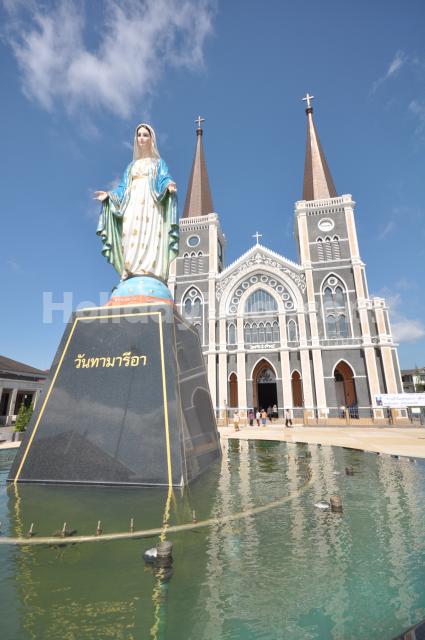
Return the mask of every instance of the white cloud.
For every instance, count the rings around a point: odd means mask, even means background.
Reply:
[[[409,112],[417,118],[418,122],[418,126],[416,130],[416,134],[422,134],[425,130],[425,101],[412,100],[408,106]]]
[[[11,259],[7,259],[6,262],[7,265],[10,270],[17,274],[22,273],[23,271],[21,264],[16,261],[17,260]]]
[[[402,51],[400,50],[396,52],[396,53],[393,59],[389,65],[385,74],[376,80],[372,85],[371,94],[375,93],[378,88],[387,80],[397,74],[399,70],[403,67],[408,60],[408,56]]]
[[[142,102],[150,100],[167,67],[183,67],[191,70],[202,69],[204,63],[203,52],[206,38],[212,33],[215,0],[105,0],[102,11],[98,11],[99,21],[96,26],[100,39],[95,49],[87,43],[85,14],[77,0],[58,0],[53,9],[47,12],[27,6],[26,22],[13,20],[13,29],[8,36],[20,69],[22,85],[25,95],[51,112],[60,102],[73,112],[80,108],[95,110],[106,109],[124,118],[129,117]]]
[[[403,65],[406,61],[407,57],[402,51],[398,51],[389,66],[385,77],[388,78],[396,73]]]
[[[393,220],[389,220],[383,229],[379,234],[378,239],[381,240],[383,239],[389,234],[396,228],[396,224]]]
[[[409,320],[405,318],[392,322],[392,328],[393,334],[396,340],[400,342],[414,342],[424,337],[425,337],[425,327],[422,322],[415,320]]]
[[[396,341],[403,342],[414,342],[419,340],[425,336],[425,326],[423,322],[419,320],[406,318],[403,308],[404,303],[400,293],[388,294],[388,290],[383,292],[387,294],[386,299],[389,309],[390,322],[393,335]]]

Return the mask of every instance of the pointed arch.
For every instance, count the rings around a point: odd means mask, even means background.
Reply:
[[[294,306],[294,310],[302,309],[304,304],[303,297],[299,287],[290,276],[277,267],[269,265],[264,269],[255,263],[244,269],[238,277],[232,278],[232,268],[227,268],[225,272],[230,281],[221,294],[218,312],[222,316],[231,314],[229,310],[234,292],[239,288],[244,280],[253,276],[257,275],[259,271],[272,275],[286,288],[291,297]],[[258,285],[251,287],[244,292],[239,301],[239,306],[242,305],[250,293],[256,288],[263,288],[269,291],[272,295],[276,295],[273,289],[268,287],[268,285],[263,283],[258,283]],[[285,307],[283,302],[279,296],[277,300],[278,304],[279,312],[285,313]]]
[[[347,284],[343,278],[338,274],[331,271],[324,276],[320,285],[320,295],[323,325],[326,339],[345,339],[353,335],[352,318],[352,314]],[[339,320],[340,316],[345,316],[345,322]],[[331,285],[329,281],[332,277],[336,280]]]
[[[335,394],[338,407],[342,406],[349,409],[351,417],[358,417],[357,401],[357,397],[355,381],[355,374],[354,370],[348,362],[341,358],[335,365],[333,371],[333,375],[335,383]]]
[[[232,372],[229,377],[228,389],[229,407],[238,407],[238,378],[236,373]]]
[[[234,322],[232,322],[228,324],[227,331],[227,341],[229,345],[233,345],[237,343],[236,336],[236,326]]]
[[[287,338],[288,342],[297,342],[298,340],[298,327],[295,318],[289,318],[287,322]]]
[[[303,391],[301,374],[298,370],[294,370],[291,375],[291,383],[293,403],[293,407],[300,407],[304,406],[303,397]]]
[[[277,405],[277,383],[276,385],[277,374],[275,368],[267,358],[262,357],[258,359],[252,370],[252,374],[253,406],[259,409],[266,409],[270,406]]]
[[[331,374],[333,378],[335,375],[335,371],[340,364],[347,367],[351,370],[351,374],[353,377],[357,377],[354,368],[346,359],[342,358],[337,361],[337,362],[334,366]]]
[[[273,372],[276,378],[277,377],[277,373],[275,368],[268,358],[262,356],[258,358],[258,359],[254,364],[251,370],[251,374],[250,378],[253,379],[256,372],[257,374],[260,369],[270,368]],[[259,367],[260,363],[265,365],[263,367]]]
[[[324,245],[322,237],[318,237],[316,241],[317,246],[318,258],[319,261],[324,261],[325,257],[324,256]]]

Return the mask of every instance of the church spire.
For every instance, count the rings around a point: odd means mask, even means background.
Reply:
[[[213,213],[213,206],[207,170],[205,160],[202,140],[203,132],[201,125],[204,119],[199,116],[195,121],[198,125],[196,130],[197,138],[196,149],[187,191],[183,215],[184,218],[206,215]]]
[[[308,94],[302,99],[307,102],[306,114],[307,116],[307,131],[306,152],[304,172],[303,200],[315,200],[319,199],[332,198],[337,196],[336,190],[334,185],[316,129],[313,118],[313,108],[310,101],[315,97]]]

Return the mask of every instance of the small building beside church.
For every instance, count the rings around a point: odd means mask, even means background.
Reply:
[[[203,146],[203,130],[198,122],[195,154],[183,214],[180,220],[180,248],[178,257],[172,264],[169,282],[178,309],[198,330],[207,368],[211,395],[219,417],[223,417],[229,408],[238,408],[243,417],[249,408],[266,408],[276,404],[281,417],[285,408],[293,409],[294,416],[305,421],[336,419],[345,416],[355,419],[383,419],[383,409],[376,406],[375,396],[381,393],[398,393],[403,391],[396,344],[392,335],[387,306],[383,298],[369,296],[365,266],[360,253],[356,229],[355,202],[351,194],[338,194],[319,139],[313,116],[311,97],[307,96],[307,137],[302,198],[295,203],[294,224],[299,260],[295,262],[263,245],[258,234],[252,247],[231,264],[226,265],[224,260],[225,242],[220,216],[214,209]]]
[[[40,395],[48,373],[46,372],[4,356],[0,356],[0,426],[10,426],[14,423],[21,404],[25,404],[25,406],[35,405]]]

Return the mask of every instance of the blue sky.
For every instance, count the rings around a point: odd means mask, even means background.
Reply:
[[[305,112],[301,99],[307,91],[314,95],[315,120],[338,193],[351,193],[357,203],[356,218],[361,254],[366,264],[370,294],[385,296],[390,304],[393,329],[399,338],[401,367],[425,366],[425,307],[424,284],[425,242],[425,7],[420,0],[337,1],[239,0],[156,0],[148,3],[135,0],[72,0],[48,1],[2,0],[0,22],[2,190],[2,301],[0,353],[42,368],[49,368],[71,309],[87,302],[99,304],[116,282],[115,273],[100,255],[100,243],[95,233],[99,205],[91,200],[92,191],[110,186],[128,164],[135,123],[148,120],[156,129],[161,153],[177,183],[182,208],[195,145],[195,116],[206,117],[204,142],[214,204],[228,240],[226,259],[228,264],[253,244],[252,234],[258,229],[265,245],[291,259],[298,260],[293,234],[293,203],[301,198],[305,142]],[[47,301],[64,304],[65,311],[48,312]]]

